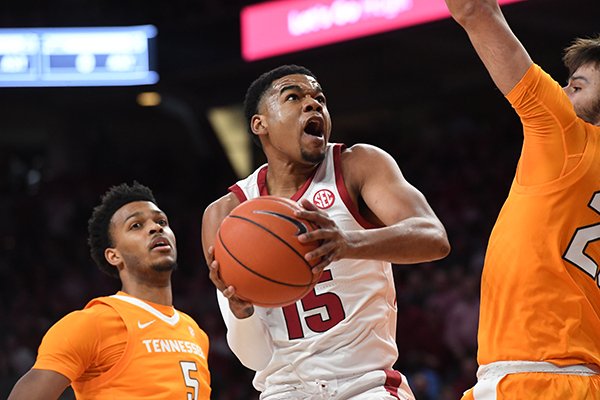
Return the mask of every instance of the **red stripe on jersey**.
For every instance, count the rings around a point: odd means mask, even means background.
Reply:
[[[384,385],[384,387],[390,394],[399,399],[398,389],[402,383],[402,377],[399,371],[393,370],[385,370],[386,378]]]
[[[236,184],[234,184],[228,188],[230,192],[231,192],[237,197],[240,202],[241,203],[247,200],[247,199],[242,189]]]
[[[344,203],[357,222],[365,229],[373,228],[377,228],[377,226],[369,221],[361,215],[357,205],[352,200],[348,192],[344,181],[341,164],[341,152],[346,146],[342,144],[335,144],[333,152],[334,161],[335,179],[337,189]]]

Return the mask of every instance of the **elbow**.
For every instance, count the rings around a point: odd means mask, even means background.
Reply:
[[[439,260],[444,258],[450,254],[451,248],[445,229],[441,227],[436,230],[436,233],[432,237],[432,242],[431,247],[433,260]]]
[[[466,28],[472,21],[475,22],[481,20],[482,16],[490,13],[490,9],[488,5],[480,1],[477,0],[465,1],[459,8],[451,9],[452,17],[462,26]]]
[[[227,341],[230,349],[238,359],[245,367],[254,371],[259,371],[265,369],[271,360],[272,356],[272,351],[265,351],[265,349],[258,346],[253,346],[249,345],[247,346],[241,345],[227,335]]]

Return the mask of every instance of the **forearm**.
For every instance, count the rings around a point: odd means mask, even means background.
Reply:
[[[465,29],[474,48],[496,85],[505,96],[527,71],[532,62],[527,52],[511,30],[496,0],[445,0],[454,19]]]
[[[229,302],[220,291],[217,291],[218,301],[221,313],[227,328],[227,341],[230,348],[244,366],[248,368],[256,371],[264,369],[272,357],[272,348],[270,336],[265,326],[259,317],[255,313],[251,316],[243,319],[239,319],[234,316],[229,307]]]
[[[438,220],[425,217],[411,217],[390,226],[374,229],[347,232],[348,240],[348,249],[342,258],[363,259],[371,259],[387,261],[397,264],[411,264],[437,260],[446,256],[450,252],[450,247],[445,230]]]

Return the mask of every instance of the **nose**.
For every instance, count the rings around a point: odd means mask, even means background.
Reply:
[[[320,112],[323,110],[323,106],[321,103],[311,96],[306,96],[303,107],[303,111],[308,112],[312,111],[316,111]]]
[[[150,230],[149,234],[161,233],[164,231],[163,226],[158,223],[153,223]]]
[[[563,87],[562,88],[564,92],[570,100],[572,98],[573,92],[570,88],[570,86],[568,85]]]

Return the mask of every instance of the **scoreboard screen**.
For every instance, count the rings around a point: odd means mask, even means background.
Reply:
[[[159,77],[154,64],[156,28],[151,25],[124,27],[40,28],[0,29],[0,87],[87,86],[120,86],[153,84],[158,82]]]

